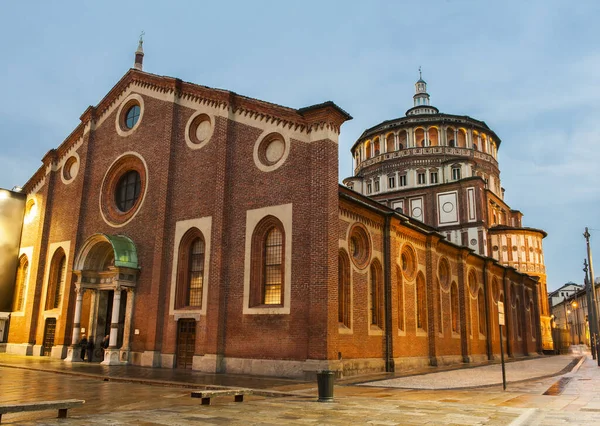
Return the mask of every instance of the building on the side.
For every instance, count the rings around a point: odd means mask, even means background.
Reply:
[[[548,303],[551,308],[560,303],[565,299],[569,299],[576,293],[584,288],[583,285],[572,282],[567,282],[556,290],[553,291],[548,294]]]
[[[351,148],[354,164],[354,176],[344,179],[344,184],[351,189],[406,215],[419,220],[437,229],[448,241],[470,248],[480,255],[491,257],[501,263],[539,279],[538,303],[540,310],[544,350],[552,350],[552,343],[542,240],[548,235],[543,230],[522,226],[522,212],[509,207],[504,200],[504,190],[501,186],[498,156],[501,140],[486,123],[467,116],[440,113],[438,109],[431,105],[426,83],[421,76],[415,85],[414,106],[407,111],[404,117],[385,121],[364,131]]]
[[[20,239],[14,293],[25,295],[11,306],[7,353],[64,358],[67,362],[78,362],[76,346],[84,334],[98,343],[109,334],[110,344],[103,363],[298,377],[308,377],[323,369],[334,369],[341,375],[491,359],[499,357],[501,337],[510,356],[524,356],[542,351],[538,279],[448,238],[445,232],[338,184],[338,138],[341,125],[351,117],[331,101],[297,110],[143,71],[141,42],[134,65],[98,104],[83,112],[80,125],[56,148],[44,155],[42,166],[23,187],[27,206]],[[505,300],[506,324],[502,338],[498,329],[498,301]],[[102,361],[102,351],[97,350],[93,360]]]

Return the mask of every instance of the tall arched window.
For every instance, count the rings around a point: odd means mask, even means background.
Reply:
[[[405,310],[404,303],[404,291],[402,274],[400,266],[397,265],[396,268],[397,285],[398,297],[398,326],[399,330],[404,331],[405,327],[404,311]]]
[[[59,307],[63,292],[63,288],[66,277],[66,257],[62,248],[59,248],[53,255],[50,267],[49,283],[47,291],[46,310],[58,308]]]
[[[427,313],[425,287],[425,279],[422,273],[419,271],[416,282],[417,311],[417,329],[427,330]]]
[[[478,294],[478,309],[479,329],[479,333],[485,335],[486,333],[485,326],[486,328],[485,307],[485,303],[484,294],[482,289],[479,289]]]
[[[178,267],[177,283],[176,306],[179,309],[189,307],[202,308],[202,302],[204,283],[205,249],[205,241],[202,233],[196,228],[192,228],[186,232],[182,238],[179,246]]]
[[[344,250],[340,250],[338,257],[338,322],[349,328],[351,327],[350,320],[351,303],[350,282],[351,278],[350,273],[350,263],[348,255]]]
[[[251,283],[251,306],[268,305],[283,305],[285,243],[285,235],[284,228],[281,222],[273,216],[267,216],[259,222],[254,231],[252,239],[252,245],[251,256],[252,260]]]
[[[28,271],[28,259],[26,255],[22,255],[19,260],[19,264],[16,277],[15,290],[14,300],[13,305],[13,311],[19,311],[23,310],[26,283]]]
[[[443,332],[443,321],[442,300],[442,288],[438,279],[437,291],[436,296],[437,294],[437,314],[438,332],[441,333]]]
[[[376,259],[371,265],[370,270],[370,284],[369,288],[370,306],[370,324],[377,326],[383,330],[383,290],[381,266]]]
[[[529,303],[529,316],[530,330],[532,338],[535,339],[536,337],[536,332],[535,334],[536,327],[534,321],[534,307],[533,302],[530,298]]]
[[[451,287],[451,311],[452,333],[459,333],[459,302],[457,284],[454,282],[452,282]]]

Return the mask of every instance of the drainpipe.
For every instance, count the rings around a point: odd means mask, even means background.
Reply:
[[[493,359],[493,352],[491,334],[491,321],[490,308],[491,310],[489,295],[490,291],[488,285],[489,284],[488,279],[487,268],[488,264],[487,261],[484,261],[483,270],[483,280],[484,290],[485,306],[486,328],[486,333],[487,337],[486,341],[488,361]]]
[[[383,257],[384,279],[384,298],[385,320],[385,364],[386,372],[391,372],[395,371],[393,355],[392,310],[392,294],[391,271],[391,237],[390,226],[391,218],[394,213],[390,212],[385,214],[384,221]]]

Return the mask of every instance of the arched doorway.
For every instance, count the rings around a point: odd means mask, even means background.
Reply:
[[[129,360],[129,353],[134,296],[139,270],[135,244],[127,237],[119,235],[94,234],[85,241],[76,258],[73,272],[76,277],[76,291],[77,295],[74,318],[72,342],[75,346],[84,334],[88,340],[92,339],[95,347],[93,361],[99,361],[107,365],[127,364]],[[67,361],[74,361],[78,359],[72,346],[67,357]],[[109,336],[109,345],[105,353],[101,346],[104,336]]]

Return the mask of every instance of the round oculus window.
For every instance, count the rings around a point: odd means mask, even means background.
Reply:
[[[289,142],[280,133],[272,133],[258,140],[254,148],[254,157],[255,163],[260,170],[266,172],[272,171],[280,167],[285,161],[289,152]]]
[[[63,179],[65,182],[69,182],[75,178],[78,172],[79,168],[79,164],[77,158],[74,156],[70,156],[64,164],[62,169]]]
[[[367,266],[371,256],[371,248],[368,234],[365,228],[360,225],[354,225],[350,231],[349,244],[349,251],[353,262],[360,270]]]
[[[405,244],[401,252],[401,263],[402,271],[404,275],[407,280],[411,280],[415,277],[417,269],[417,259],[416,254],[413,248],[409,245]]]
[[[125,127],[128,129],[133,129],[133,128],[138,121],[140,117],[141,110],[139,105],[135,104],[134,103],[127,111],[125,117]]]
[[[141,181],[139,173],[134,170],[132,170],[125,173],[119,180],[116,187],[115,196],[115,202],[118,209],[123,212],[127,212],[132,209],[136,202],[139,198],[141,190]]]
[[[118,158],[110,167],[103,180],[100,198],[100,205],[102,217],[109,225],[117,227],[123,226],[131,220],[139,211],[143,203],[147,187],[147,170],[145,162],[138,154],[132,153],[127,153]]]

